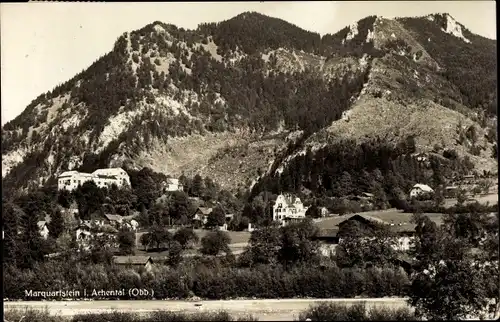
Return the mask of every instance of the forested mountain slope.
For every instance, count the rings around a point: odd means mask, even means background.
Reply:
[[[361,20],[335,33],[323,36],[303,30],[287,22],[255,13],[244,13],[221,23],[202,24],[195,30],[187,30],[157,21],[139,30],[124,33],[115,43],[112,50],[76,76],[47,93],[40,95],[15,119],[2,127],[2,182],[6,191],[52,184],[58,173],[71,169],[90,171],[100,167],[121,166],[132,168],[150,167],[155,171],[176,176],[182,173],[209,175],[228,189],[246,188],[260,177],[273,176],[278,168],[285,168],[295,155],[334,145],[348,138],[349,145],[359,145],[362,140],[380,137],[396,143],[411,136],[415,138],[415,153],[433,151],[437,154],[456,149],[459,158],[467,157],[479,171],[496,169],[496,162],[492,155],[496,141],[496,42],[473,34],[447,14],[389,20],[373,16]]]

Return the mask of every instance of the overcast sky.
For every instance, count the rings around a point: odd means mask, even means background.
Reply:
[[[292,22],[302,28],[322,34],[333,33],[358,20],[370,15],[378,15],[388,18],[406,16],[420,16],[432,13],[449,13],[473,32],[492,39],[496,39],[496,9],[494,1],[431,1],[427,2],[413,1],[357,1],[353,2],[270,2],[166,3],[91,3],[87,2],[73,3],[0,3],[1,54],[1,125],[14,118],[38,95],[49,90],[90,66],[97,58],[110,51],[117,38],[125,32],[138,29],[156,20],[186,28],[193,29],[201,22],[213,22],[225,20],[245,11],[255,11]]]

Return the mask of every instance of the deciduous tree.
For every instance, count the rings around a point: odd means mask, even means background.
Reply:
[[[231,251],[229,247],[229,244],[231,240],[228,234],[223,231],[218,230],[216,231],[210,232],[201,239],[201,245],[200,252],[205,255],[217,255],[221,252],[225,252],[225,253],[230,255]]]

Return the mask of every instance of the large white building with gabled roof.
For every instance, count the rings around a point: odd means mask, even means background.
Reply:
[[[294,197],[290,194],[280,194],[277,198],[273,206],[273,221],[279,222],[281,226],[284,226],[291,222],[297,222],[306,218],[305,214],[308,208],[303,205],[299,197]]]
[[[120,168],[109,168],[105,169],[99,169],[90,174],[76,171],[67,171],[60,174],[58,178],[58,190],[64,190],[73,191],[79,186],[84,184],[85,182],[92,181],[100,188],[110,188],[114,183],[117,187],[130,186],[130,178],[126,171]]]

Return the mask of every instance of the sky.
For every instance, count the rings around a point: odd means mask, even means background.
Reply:
[[[334,33],[356,21],[370,15],[376,15],[388,18],[408,16],[421,16],[433,13],[448,13],[474,33],[496,40],[496,7],[494,1],[355,1],[351,2],[323,1],[267,2],[206,2],[142,3],[138,2],[126,3],[54,2],[0,3],[1,75],[1,125],[18,116],[34,98],[71,78],[76,74],[88,67],[101,56],[110,51],[118,37],[125,32],[139,29],[155,21],[169,23],[188,29],[195,29],[200,22],[216,22],[229,19],[245,11],[255,11],[266,15],[283,19],[307,30],[321,34]]]

